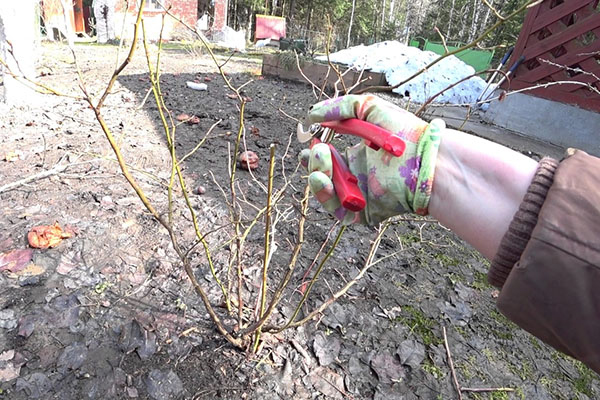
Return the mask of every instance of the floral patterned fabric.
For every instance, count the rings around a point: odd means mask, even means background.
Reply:
[[[440,138],[440,131],[446,128],[444,121],[437,119],[428,124],[411,113],[373,95],[348,95],[319,103],[311,107],[309,117],[312,122],[319,122],[352,118],[359,118],[379,126],[402,138],[406,143],[406,150],[402,156],[396,158],[382,149],[376,151],[367,146],[362,141],[356,145],[346,149],[346,159],[351,172],[357,177],[359,186],[368,204],[361,213],[355,213],[342,208],[331,180],[331,155],[327,145],[316,145],[309,151],[303,151],[301,155],[310,172],[309,183],[312,192],[326,210],[332,213],[345,224],[356,222],[376,224],[394,215],[411,212],[423,215],[427,214]]]

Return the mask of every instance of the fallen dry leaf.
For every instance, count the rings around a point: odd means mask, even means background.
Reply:
[[[51,248],[56,246],[61,243],[63,239],[72,237],[73,233],[70,229],[66,231],[61,228],[57,222],[53,225],[33,227],[28,234],[28,241],[31,247],[38,248]]]
[[[0,271],[4,271],[6,270],[15,273],[24,269],[31,261],[33,253],[33,249],[17,249],[4,253],[0,253]]]
[[[187,122],[191,125],[195,124],[199,124],[200,122],[200,118],[196,116],[192,116]]]
[[[233,99],[237,99],[238,97],[235,93],[232,93],[225,95],[229,98]]]
[[[184,113],[180,114],[175,118],[179,121],[186,121],[190,119],[190,116],[187,114]]]
[[[21,276],[35,276],[43,274],[45,271],[45,269],[33,263],[30,263],[23,269],[17,273],[16,274],[16,275]]]
[[[239,163],[241,168],[248,170],[253,170],[258,168],[259,164],[259,158],[256,153],[255,153],[251,151],[245,151],[240,154],[238,158]]]

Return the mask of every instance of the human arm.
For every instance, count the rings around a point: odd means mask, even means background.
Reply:
[[[600,160],[581,151],[561,162],[545,158],[539,163],[507,148],[461,132],[445,129],[439,132],[440,140],[436,158],[430,197],[424,208],[442,223],[454,231],[492,261],[488,277],[490,283],[501,288],[498,300],[498,309],[518,325],[557,349],[578,359],[600,374],[600,343],[597,339],[600,325]],[[415,208],[376,210],[368,206],[362,214],[394,215],[404,212],[416,212]],[[377,165],[377,157],[364,164],[350,162],[356,174]],[[342,115],[347,118],[373,115],[348,112]],[[406,112],[400,109],[394,116],[406,122]],[[362,100],[354,99],[356,110],[363,110]],[[395,178],[391,176],[377,181],[390,183]],[[365,195],[370,203],[370,184]],[[363,223],[369,218],[360,218]]]
[[[489,259],[493,258],[504,235],[527,190],[537,168],[537,163],[532,159],[505,147],[487,140],[454,130],[447,129],[442,132],[435,170],[432,192],[429,205],[429,213],[443,225],[450,229]]]

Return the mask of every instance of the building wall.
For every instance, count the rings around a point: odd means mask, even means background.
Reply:
[[[156,1],[147,1],[143,14],[148,39],[154,41],[159,39],[162,25],[163,16],[165,16],[165,24],[162,36],[164,40],[178,39],[183,35],[189,34],[186,28],[175,19],[167,15],[164,10],[156,5]],[[198,0],[164,0],[160,2],[167,8],[170,6],[170,12],[194,29],[197,19],[197,12]],[[130,2],[127,15],[124,15],[124,0],[117,1],[115,15],[117,23],[116,31],[118,36],[121,35],[122,23],[125,18],[125,26],[124,35],[127,39],[133,37],[133,24],[137,18],[138,6],[135,2]]]
[[[227,20],[227,0],[215,0],[214,7],[214,21],[211,29],[214,31],[221,31],[226,26]]]

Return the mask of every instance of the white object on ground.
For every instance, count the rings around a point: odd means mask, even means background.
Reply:
[[[206,84],[204,83],[199,83],[188,81],[186,83],[187,87],[192,89],[195,90],[202,91],[206,91],[208,88]]]
[[[338,52],[330,54],[331,61],[347,65],[358,70],[364,69],[376,72],[384,73],[388,84],[393,86],[405,80],[439,57],[439,55],[430,51],[423,51],[415,47],[408,46],[396,41],[386,41],[367,46],[361,45],[342,50]],[[475,72],[474,68],[466,64],[454,56],[449,56],[438,63],[422,74],[395,89],[394,92],[409,97],[413,102],[422,103],[435,94]],[[441,103],[463,104],[475,102],[478,96],[485,88],[485,81],[479,77],[474,77],[446,91],[435,99],[434,102]],[[322,56],[316,58],[325,61],[327,57]]]
[[[255,45],[255,47],[264,47],[270,44],[271,40],[271,38],[267,38],[267,39],[258,40]]]

